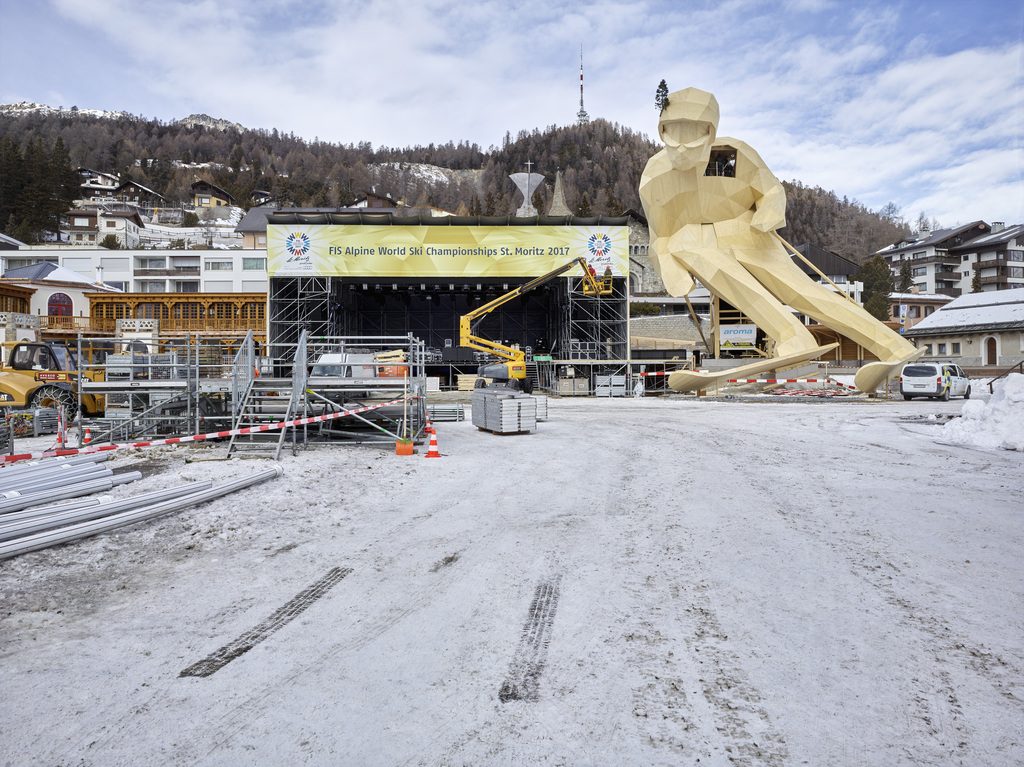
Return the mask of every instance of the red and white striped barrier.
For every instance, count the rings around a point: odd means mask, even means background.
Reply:
[[[0,464],[39,458],[102,452],[134,447],[146,447],[184,443],[254,433],[271,431],[283,428],[331,420],[370,411],[402,402],[408,398],[402,397],[383,403],[339,412],[244,428],[194,435],[139,442],[92,446],[74,449],[52,450],[5,456],[0,456]]]

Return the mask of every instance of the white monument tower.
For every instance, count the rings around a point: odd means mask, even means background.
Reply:
[[[531,173],[530,170],[533,162],[527,161],[526,165],[527,169],[527,173],[520,173],[510,174],[510,177],[524,196],[523,203],[517,210],[515,215],[521,217],[538,216],[538,211],[532,204],[532,195],[544,180],[544,177],[540,174]]]

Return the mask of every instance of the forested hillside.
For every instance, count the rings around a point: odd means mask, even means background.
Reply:
[[[464,142],[402,148],[375,147],[369,142],[345,145],[305,139],[273,130],[216,129],[191,120],[169,123],[121,114],[114,118],[82,114],[0,111],[0,225],[6,233],[20,238],[40,236],[54,216],[47,206],[45,216],[36,211],[41,195],[61,206],[67,198],[68,171],[78,166],[121,175],[121,180],[136,180],[172,201],[190,200],[190,183],[201,177],[221,186],[245,204],[255,189],[268,191],[282,204],[325,207],[344,206],[370,190],[416,206],[431,205],[458,213],[497,215],[512,214],[521,202],[508,174],[525,170],[527,162],[550,182],[535,195],[535,204],[546,209],[552,192],[556,169],[562,169],[568,206],[580,215],[618,214],[628,209],[641,210],[636,188],[644,165],[659,146],[643,135],[599,118],[583,126],[555,127],[506,134],[501,146],[486,149]],[[788,200],[786,238],[795,245],[808,241],[857,260],[908,232],[894,205],[879,214],[831,192],[787,182]]]

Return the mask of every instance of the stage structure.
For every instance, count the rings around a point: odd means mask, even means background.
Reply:
[[[477,330],[481,336],[526,350],[528,362],[537,357],[549,367],[570,361],[585,368],[629,364],[628,297],[628,230],[626,217],[398,217],[377,213],[292,213],[286,210],[268,215],[268,269],[269,277],[268,342],[274,360],[290,360],[302,329],[312,336],[414,336],[425,344],[429,375],[438,375],[441,367],[463,366],[467,374],[492,357],[459,347],[459,317],[479,306],[581,255],[601,278],[609,270],[613,279],[612,296],[585,294],[579,266],[535,291],[526,292],[486,317]]]

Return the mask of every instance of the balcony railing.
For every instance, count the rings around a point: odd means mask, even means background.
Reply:
[[[244,333],[250,330],[263,334],[266,330],[266,321],[262,319],[227,318],[201,319],[156,318],[159,322],[160,332],[164,334],[174,332],[239,332]],[[112,333],[116,331],[117,319],[97,318],[92,318],[91,331],[106,333]]]
[[[195,276],[196,277],[200,276],[200,267],[184,267],[168,269],[135,269],[134,274],[136,278],[147,277],[168,277],[175,278]]]
[[[39,316],[40,329],[44,331],[72,331],[89,330],[91,321],[90,317],[60,316]]]

